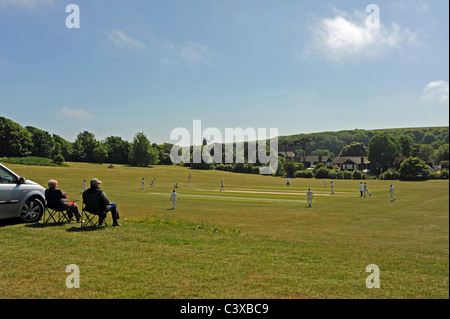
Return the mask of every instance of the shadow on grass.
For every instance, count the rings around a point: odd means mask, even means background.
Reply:
[[[2,227],[11,226],[15,225],[22,224],[24,223],[22,219],[18,218],[10,218],[12,219],[8,219],[0,220],[0,228]]]
[[[96,226],[87,226],[82,228],[80,227],[72,227],[66,230],[68,232],[80,232],[91,231],[104,230],[107,226],[98,227]]]
[[[38,223],[28,224],[24,227],[35,228],[37,229],[42,228],[53,227],[62,226],[66,224],[67,224],[67,222],[63,223],[48,223],[36,222]]]

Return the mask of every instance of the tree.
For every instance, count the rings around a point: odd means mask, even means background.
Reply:
[[[394,137],[389,134],[382,133],[372,137],[369,143],[368,160],[370,161],[372,170],[377,175],[384,171],[388,169],[390,164],[394,162],[395,157],[399,156],[400,152],[400,148],[397,141]]]
[[[30,154],[33,146],[32,141],[32,135],[28,131],[18,124],[4,117],[0,117],[0,157],[19,157],[26,156]]]
[[[427,165],[420,159],[416,157],[410,157],[404,161],[400,166],[399,172],[399,176],[400,180],[424,180],[428,179],[429,173]]]
[[[52,136],[47,132],[31,126],[26,126],[25,129],[31,134],[32,138],[33,146],[31,151],[31,155],[34,156],[47,158],[51,158],[56,144]]]
[[[105,162],[105,161],[108,157],[108,151],[107,147],[103,144],[99,144],[93,151],[93,157],[96,162],[101,164]]]
[[[365,156],[367,155],[367,151],[366,147],[363,143],[357,142],[353,142],[350,144],[345,146],[341,151],[339,155],[339,157],[352,156]]]
[[[55,140],[55,146],[53,152],[53,157],[54,157],[59,154],[61,154],[65,160],[70,158],[70,156],[72,145],[72,144],[58,135],[54,134],[52,135],[54,142]]]
[[[91,163],[95,162],[94,154],[94,150],[99,144],[99,142],[95,139],[95,135],[94,134],[87,131],[82,131],[84,132],[79,133],[75,142],[77,145],[78,157],[81,157],[81,161],[91,162]]]
[[[428,132],[428,133],[425,134],[423,138],[421,143],[424,144],[430,144],[436,141],[436,137],[432,134]]]
[[[208,151],[203,151],[205,147],[203,145],[199,147],[197,146],[193,148],[191,163],[191,168],[194,169],[205,169],[207,170],[212,168],[213,166],[213,159]]]
[[[431,145],[423,144],[421,146],[420,144],[419,150],[417,154],[417,157],[427,162],[429,162],[434,152],[435,151]]]
[[[160,152],[159,161],[160,164],[163,165],[173,165],[173,159],[170,153],[164,153]]]
[[[290,160],[286,160],[283,164],[283,169],[286,174],[287,177],[294,177],[294,175],[297,169],[296,163]]]
[[[158,156],[158,152],[151,145],[145,134],[139,131],[134,137],[130,153],[130,164],[136,166],[147,166],[151,164],[157,164]]]
[[[448,161],[449,159],[449,144],[444,144],[434,151],[431,157],[431,161],[432,159],[433,163],[438,164],[442,162],[443,161]]]
[[[120,164],[125,164],[129,163],[129,157],[131,148],[131,144],[127,141],[124,140],[120,137],[115,136],[111,136],[106,138],[104,143],[107,148],[108,155],[107,153],[109,163]]]
[[[410,157],[412,154],[412,147],[414,142],[412,138],[408,135],[402,135],[398,137],[398,141],[400,146],[402,155],[406,157]]]
[[[300,147],[299,148],[299,154],[302,159],[302,162],[305,163],[306,161],[307,151],[311,144],[312,140],[310,137],[302,137],[293,141],[292,145]]]

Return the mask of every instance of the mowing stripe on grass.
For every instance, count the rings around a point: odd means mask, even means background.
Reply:
[[[284,199],[262,198],[240,197],[224,196],[202,195],[183,194],[179,197],[189,197],[210,198],[214,198],[228,200],[248,200],[263,201],[284,202],[295,202],[304,203],[307,201],[303,200],[296,200]],[[147,193],[151,195],[165,196],[170,197],[170,194],[164,193]]]

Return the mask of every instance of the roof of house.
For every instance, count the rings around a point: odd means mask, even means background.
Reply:
[[[370,161],[369,161],[367,156],[350,156],[346,157],[336,157],[333,162],[337,164],[341,164],[349,160],[355,163],[356,164],[361,164],[361,158],[364,158],[364,164],[370,164]]]
[[[280,151],[279,154],[280,155],[286,157],[294,157],[296,156],[294,152],[288,151],[289,152],[284,152]]]
[[[306,162],[319,162],[319,156],[308,155],[307,157],[306,155]],[[331,161],[331,160],[330,156],[323,155],[322,158],[322,162],[325,162],[329,160]]]

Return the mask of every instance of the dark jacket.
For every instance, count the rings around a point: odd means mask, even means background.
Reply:
[[[45,191],[45,195],[47,203],[47,206],[52,209],[58,211],[63,211],[68,209],[71,205],[71,201],[67,200],[67,193],[63,192],[59,189],[48,189],[46,190]]]
[[[99,210],[103,212],[106,210],[107,205],[109,205],[109,201],[106,195],[103,191],[103,190],[97,187],[92,187],[88,189],[83,193],[83,201],[86,205],[90,206],[98,207]]]

